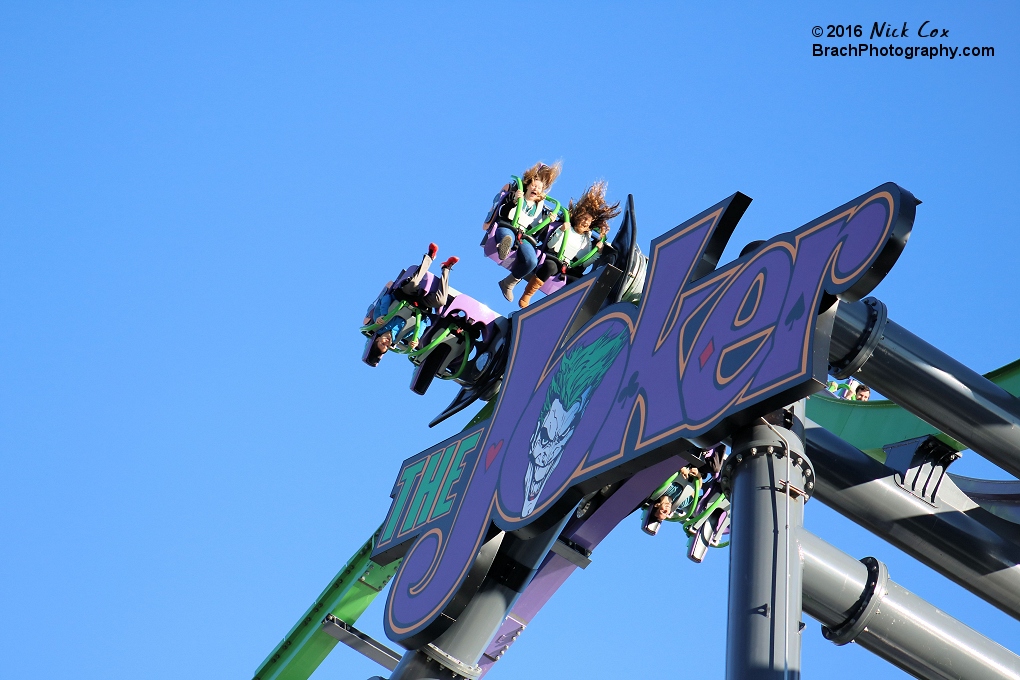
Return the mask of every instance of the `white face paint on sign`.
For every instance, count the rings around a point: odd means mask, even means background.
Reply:
[[[548,411],[539,421],[530,443],[529,464],[525,478],[525,501],[521,517],[530,515],[533,510],[549,476],[555,468],[565,447],[574,431],[574,426],[584,405],[584,400],[575,402],[569,410],[565,410],[559,399],[554,399]]]

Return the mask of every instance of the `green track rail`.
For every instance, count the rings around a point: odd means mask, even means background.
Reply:
[[[352,557],[254,673],[254,680],[306,680],[339,642],[321,630],[321,623],[328,613],[352,626],[385,587],[399,566],[400,559],[381,567],[370,561],[369,557],[374,546],[376,535],[372,536]]]
[[[283,639],[256,670],[253,680],[307,680],[339,642],[321,630],[321,622],[328,613],[352,626],[390,581],[400,564],[399,559],[381,568],[369,559],[378,534],[378,530],[351,558]],[[477,415],[467,424],[466,429],[490,416],[495,400],[485,404]]]
[[[811,396],[807,403],[807,414],[809,418],[881,462],[885,463],[885,453],[882,447],[889,444],[927,435],[934,435],[957,450],[963,450],[965,446],[889,400],[879,400],[864,402],[841,400],[823,392]],[[990,380],[1014,396],[1020,396],[1020,359],[984,375]]]

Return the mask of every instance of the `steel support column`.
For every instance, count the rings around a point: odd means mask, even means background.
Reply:
[[[795,545],[796,534],[803,521],[803,506],[814,480],[801,441],[803,407],[801,403],[768,419],[778,424],[767,425],[764,421],[735,433],[732,438],[732,452],[721,474],[721,482],[731,499],[730,559],[726,665],[726,679],[731,680],[795,680],[800,677],[801,565]]]

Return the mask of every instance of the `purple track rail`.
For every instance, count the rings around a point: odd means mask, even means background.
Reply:
[[[686,463],[681,457],[673,457],[633,475],[589,517],[572,521],[561,535],[590,552],[621,522],[628,516],[670,475]],[[527,625],[567,579],[579,567],[560,555],[550,552],[533,579],[519,599],[479,661],[483,677],[499,658],[503,656]]]

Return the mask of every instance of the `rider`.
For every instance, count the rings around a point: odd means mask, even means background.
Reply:
[[[676,474],[666,480],[649,498],[651,506],[643,520],[642,527],[645,532],[656,536],[662,521],[688,521],[702,497],[699,491],[711,493],[712,486],[718,479],[725,458],[726,448],[722,443],[703,451],[704,462],[697,466],[685,466]]]
[[[532,297],[547,280],[559,272],[560,262],[567,266],[566,273],[567,282],[571,282],[582,276],[596,250],[601,251],[609,231],[609,220],[620,214],[619,202],[609,206],[605,199],[607,183],[601,179],[588,188],[575,204],[572,200],[568,208],[569,220],[551,234],[544,245],[547,257],[528,279],[528,284],[519,302],[519,306],[523,308],[528,306]]]
[[[860,383],[855,378],[850,378],[847,383],[839,383],[834,380],[830,380],[827,384],[826,390],[831,394],[840,399],[847,400],[861,400],[861,388],[863,388],[865,396],[864,401],[870,398],[870,389]]]
[[[397,314],[384,324],[385,317],[399,301],[394,295],[392,287],[388,289],[377,299],[369,315],[364,318],[364,325],[374,324],[380,325],[375,331],[371,340],[373,347],[369,354],[368,362],[372,367],[377,366],[381,358],[392,346],[394,341],[406,324],[405,319]],[[453,255],[441,264],[442,273],[439,285],[432,292],[426,292],[421,303],[431,311],[437,311],[447,304],[449,293],[449,277],[451,268],[460,260]],[[438,251],[436,243],[430,243],[426,254],[417,270],[400,288],[404,295],[413,296],[422,294],[421,284]],[[418,344],[417,338],[413,338],[408,344],[413,350]]]
[[[543,163],[537,163],[522,174],[522,190],[510,191],[510,185],[505,185],[497,197],[497,201],[483,225],[485,232],[490,229],[493,221],[512,222],[516,216],[518,230],[543,221],[548,214],[544,201],[547,192],[560,174],[562,163],[558,161],[550,166]],[[518,245],[515,260],[509,275],[499,282],[500,289],[507,301],[513,301],[513,288],[536,267],[538,257],[534,246],[523,238]],[[507,258],[519,236],[508,226],[498,226],[495,232],[498,255],[501,261]],[[517,215],[517,207],[522,197],[524,200],[523,210]]]
[[[643,530],[650,535],[656,535],[663,521],[681,521],[687,517],[692,505],[698,501],[693,492],[695,483],[701,476],[699,469],[692,466],[686,466],[681,469],[658,498],[654,500],[643,526]],[[690,488],[691,492],[685,493]]]

